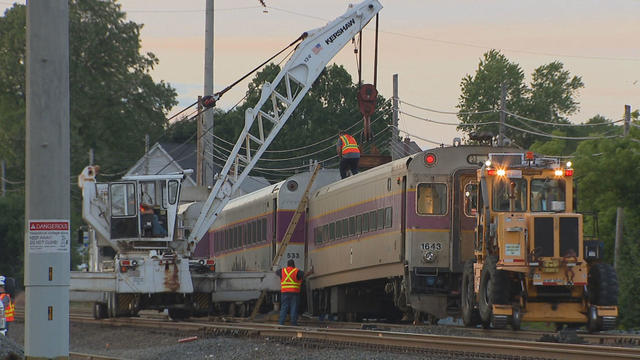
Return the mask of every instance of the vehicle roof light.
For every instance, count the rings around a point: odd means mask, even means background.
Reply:
[[[570,161],[569,161],[566,163],[566,167],[569,168],[573,167],[572,166],[572,162]]]
[[[526,151],[526,159],[529,160],[533,160],[534,158],[534,153],[532,151],[528,151],[527,153]]]
[[[436,155],[432,153],[429,153],[425,155],[425,164],[428,166],[432,166],[436,164],[436,159],[437,161]]]
[[[574,170],[572,169],[565,169],[564,173],[566,177],[567,176],[573,176]]]
[[[500,176],[504,176],[506,175],[506,171],[503,169],[498,169],[497,171],[497,175]]]
[[[485,165],[488,167],[491,166],[491,159],[490,161],[489,159],[485,161]]]
[[[561,176],[563,175],[563,171],[560,169],[556,169],[555,172],[555,176]]]

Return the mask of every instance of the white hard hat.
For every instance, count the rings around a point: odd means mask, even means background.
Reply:
[[[0,286],[4,286],[5,284],[5,276],[1,276],[0,274]]]

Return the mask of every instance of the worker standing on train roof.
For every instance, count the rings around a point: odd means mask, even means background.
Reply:
[[[0,276],[0,300],[3,304],[5,312],[5,318],[6,320],[5,329],[8,334],[9,327],[9,323],[14,321],[14,317],[15,307],[13,303],[9,294],[5,291],[6,281],[5,276]]]
[[[300,290],[302,282],[305,276],[304,272],[295,267],[295,263],[293,259],[289,259],[287,263],[287,267],[279,269],[274,272],[281,278],[281,300],[279,322],[283,326],[287,315],[290,311],[290,317],[291,325],[297,326],[297,321]],[[305,275],[309,275],[313,273],[313,267],[311,270]]]
[[[347,177],[347,169],[350,169],[352,175],[358,174],[358,164],[360,157],[360,151],[357,142],[352,136],[341,130],[339,133],[339,139],[337,145],[337,152],[341,159],[339,167],[340,169],[341,178],[343,179]]]

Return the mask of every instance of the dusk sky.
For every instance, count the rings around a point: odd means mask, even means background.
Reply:
[[[381,0],[378,78],[378,87],[381,94],[388,98],[392,96],[392,74],[399,74],[399,96],[404,102],[441,111],[454,111],[460,95],[460,81],[467,74],[474,74],[483,53],[491,49],[499,49],[513,62],[519,64],[529,80],[535,67],[557,60],[563,63],[572,74],[581,76],[585,86],[579,93],[580,112],[571,117],[572,123],[584,122],[598,113],[613,121],[622,118],[625,104],[630,104],[634,110],[640,108],[640,0],[573,0],[569,1],[531,0],[455,0],[448,1],[426,0]],[[264,0],[268,9],[265,13],[258,0],[215,0],[214,88],[220,90],[281,49],[303,32],[320,26],[344,13],[351,0]],[[130,20],[144,24],[142,35],[143,51],[153,52],[161,61],[152,74],[157,81],[164,80],[177,89],[180,103],[173,113],[193,102],[203,90],[205,0],[121,0],[122,8]],[[405,115],[401,117],[400,128],[408,132],[423,147],[432,146],[416,137],[449,144],[457,134],[454,126],[436,125],[413,119]],[[372,21],[364,35],[363,80],[373,83],[373,49],[374,25]],[[333,61],[346,67],[357,82],[356,63],[352,45],[348,44]],[[423,111],[403,105],[402,111],[440,121],[456,123],[456,116]],[[224,96],[219,106],[226,110],[241,99],[246,89],[246,81]],[[10,7],[10,2],[0,0],[0,8]]]

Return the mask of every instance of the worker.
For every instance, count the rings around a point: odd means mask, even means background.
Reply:
[[[354,175],[358,173],[358,164],[360,157],[360,151],[357,142],[352,136],[341,130],[339,133],[339,138],[336,149],[338,154],[341,158],[340,165],[339,165],[341,177],[343,179],[347,177],[347,170],[351,170],[351,175]]]
[[[287,267],[276,270],[276,275],[278,275],[281,280],[281,304],[279,320],[279,325],[284,325],[287,314],[290,312],[290,317],[291,325],[297,326],[297,315],[301,285],[305,276],[304,272],[295,267],[295,263],[293,259],[289,259],[287,263]],[[306,275],[308,276],[313,273],[313,267]]]
[[[0,300],[3,304],[5,311],[5,318],[6,322],[5,327],[7,334],[9,330],[9,323],[14,321],[14,317],[15,307],[8,292],[6,292],[5,288],[7,280],[6,280],[5,276],[0,276]]]

